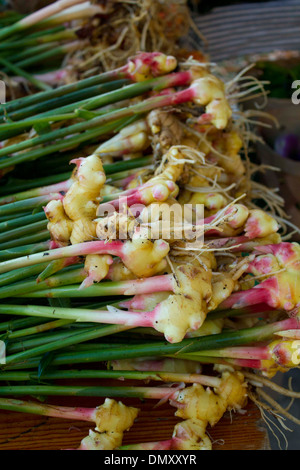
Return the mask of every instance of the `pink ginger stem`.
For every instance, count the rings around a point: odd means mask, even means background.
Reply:
[[[169,275],[154,276],[152,277],[141,279],[121,282],[120,285],[121,289],[124,286],[123,295],[150,294],[155,292],[174,291],[174,283],[173,285],[174,280],[173,275],[169,274]]]
[[[73,179],[69,179],[62,182],[55,184],[39,188],[38,193],[40,195],[46,195],[53,192],[58,193],[59,193],[63,196],[65,195],[62,193],[66,193],[69,190],[73,183]]]
[[[154,312],[136,312],[116,310],[116,311],[95,310],[90,313],[81,312],[78,316],[82,321],[89,321],[97,323],[101,323],[121,325],[136,327],[154,327]]]
[[[221,310],[230,308],[234,308],[234,309],[246,307],[252,305],[263,303],[269,304],[269,300],[270,296],[269,292],[267,289],[257,286],[248,290],[236,292],[232,294],[224,301],[220,304],[218,309]]]
[[[146,307],[146,300],[144,295],[137,295],[132,298],[132,299],[125,301],[120,302],[119,305],[120,307],[129,309],[138,310],[144,310]]]
[[[230,364],[234,366],[245,368],[260,369],[261,371],[262,367],[263,369],[261,360],[257,359],[228,359],[228,364]]]
[[[33,402],[18,400],[14,399],[0,398],[0,409],[4,409],[14,411],[26,413],[30,413],[45,416],[53,417],[76,420],[92,422],[96,422],[95,418],[97,410],[93,408],[69,407],[60,406],[44,404]]]

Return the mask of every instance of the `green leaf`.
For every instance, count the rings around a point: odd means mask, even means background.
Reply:
[[[50,124],[47,122],[40,122],[33,127],[35,131],[36,131],[38,135],[42,135],[52,131]]]
[[[38,368],[38,380],[40,383],[40,379],[41,381],[43,375],[52,363],[54,356],[55,355],[53,351],[50,351],[43,356],[39,363]]]
[[[87,110],[81,109],[77,109],[76,111],[75,109],[75,114],[80,118],[84,119],[85,120],[90,120],[96,117],[98,117],[98,114],[94,112]]]

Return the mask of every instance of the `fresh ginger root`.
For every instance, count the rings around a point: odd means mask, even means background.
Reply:
[[[96,238],[96,223],[94,220],[100,199],[100,192],[105,183],[106,179],[101,160],[94,154],[86,158],[80,158],[73,161],[77,165],[77,169],[73,174],[73,183],[62,201],[51,201],[45,209],[45,214],[49,220],[48,229],[50,231],[52,239],[58,242],[66,244],[70,242],[72,245],[92,240]],[[94,282],[98,282],[107,276],[112,259],[109,255],[102,257],[102,255],[87,255],[85,262],[85,268],[88,274],[87,278],[82,285],[82,287],[89,286]]]
[[[95,218],[100,196],[100,191],[104,184],[106,179],[101,160],[95,154],[88,157],[76,160],[77,167],[76,179],[64,197],[63,204],[66,215],[72,220],[75,221],[83,217],[86,217],[91,219]]]
[[[209,438],[205,433],[206,429],[206,425],[204,421],[197,419],[188,419],[179,423],[175,426],[172,438],[171,449],[174,450],[212,450],[212,444]]]
[[[184,419],[196,419],[202,421],[207,425],[209,423],[212,427],[221,419],[226,410],[240,410],[246,405],[247,401],[246,385],[244,381],[244,375],[240,372],[236,372],[232,373],[227,371],[222,374],[219,387],[213,391],[209,388],[205,389],[202,385],[195,384],[177,392],[175,398],[171,400],[171,404],[178,408],[175,415]]]
[[[281,339],[275,340],[268,344],[267,348],[271,358],[262,360],[262,367],[263,375],[267,376],[271,378],[278,372],[286,372],[289,370],[298,366],[300,362],[299,343],[298,341],[288,339],[284,339],[284,331],[282,334],[283,338]]]
[[[47,205],[44,210],[46,216],[49,221],[47,227],[53,240],[60,244],[68,244],[72,233],[73,227],[73,222],[65,215],[63,204],[61,200],[51,200]]]
[[[215,148],[221,153],[217,155],[218,163],[227,173],[231,174],[235,177],[240,177],[245,174],[245,167],[239,154],[240,151],[243,145],[243,143],[238,133],[234,131],[222,133],[222,135],[214,141]],[[225,156],[223,158],[221,154]]]
[[[122,442],[124,432],[132,426],[139,412],[139,409],[126,406],[121,402],[117,402],[114,400],[107,398],[104,403],[104,404],[97,408],[95,414],[96,427],[95,431],[90,430],[89,435],[81,441],[81,444],[78,450],[112,450],[120,446]]]
[[[226,272],[218,274],[214,280],[213,278],[212,287],[212,294],[210,300],[208,304],[208,311],[212,311],[216,309],[225,299],[229,297],[234,290],[237,284],[237,281],[233,279],[232,274]]]
[[[185,265],[177,268],[175,273],[174,294],[169,295],[168,297],[157,305],[153,311],[155,315],[155,329],[163,333],[169,342],[180,342],[190,330],[198,330],[204,322],[207,312],[207,303],[211,296],[211,271],[203,268],[197,268],[192,265]]]
[[[128,61],[127,70],[129,75],[131,79],[137,82],[144,81],[151,78],[166,74],[172,71],[176,68],[177,64],[177,60],[172,56],[168,56],[159,52],[153,52],[151,53],[140,53],[136,56],[132,58]]]
[[[195,91],[195,96],[194,101],[196,104],[205,106],[206,116],[210,116],[210,122],[218,129],[225,129],[232,114],[231,108],[226,98],[224,83],[219,79],[210,73],[204,68],[198,68],[194,71],[197,78],[193,82],[191,86]]]
[[[154,143],[157,148],[158,145],[162,153],[168,150],[172,146],[181,144],[183,136],[183,128],[179,120],[170,112],[158,110],[152,110],[147,117],[147,121],[154,139]]]
[[[87,255],[85,262],[85,269],[88,273],[88,277],[84,280],[80,287],[82,288],[87,287],[91,285],[95,282],[99,282],[103,279],[107,277],[110,267],[113,262],[111,255]]]
[[[164,270],[167,264],[165,258],[168,253],[170,248],[168,243],[162,240],[156,240],[153,242],[147,239],[140,238],[136,238],[123,244],[124,245],[124,254],[123,261],[126,267],[139,278],[152,276],[161,272]]]

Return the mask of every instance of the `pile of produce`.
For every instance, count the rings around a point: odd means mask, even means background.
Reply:
[[[271,380],[277,371],[286,371],[299,365],[300,324],[298,319],[300,247],[290,240],[282,200],[275,190],[264,187],[255,177],[262,167],[251,162],[248,156],[249,142],[255,138],[252,127],[263,111],[241,111],[238,103],[251,93],[260,93],[261,86],[256,79],[242,73],[230,79],[208,65],[191,59],[179,64],[175,57],[157,51],[131,56],[126,65],[66,85],[7,102],[0,110],[0,168],[2,185],[0,191],[0,331],[6,347],[6,362],[0,370],[0,409],[10,410],[91,422],[93,428],[79,446],[80,450],[145,449],[197,450],[212,449],[212,443],[207,432],[218,423],[226,411],[244,412],[248,398],[277,416],[295,419],[260,388],[264,385],[295,398],[299,393],[276,387]],[[169,401],[179,419],[172,436],[163,441],[122,446],[123,435],[134,423],[140,410],[114,400],[135,397],[153,401],[154,405]],[[106,397],[99,408],[74,408],[16,399],[14,397],[75,396]],[[122,379],[122,386],[104,386],[102,379]]]

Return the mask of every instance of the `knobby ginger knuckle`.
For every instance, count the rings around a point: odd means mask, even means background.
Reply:
[[[237,281],[233,280],[232,276],[228,273],[220,273],[212,283],[212,295],[208,305],[208,310],[211,311],[216,309],[223,301],[229,297],[234,290],[236,285],[237,285]]]
[[[245,233],[247,237],[252,238],[256,238],[254,237],[261,238],[266,237],[272,234],[277,232],[279,228],[277,221],[269,214],[264,211],[259,209],[255,209],[250,211],[249,216],[246,222],[245,227]]]
[[[116,281],[131,280],[136,279],[136,276],[126,267],[122,261],[118,259],[114,259],[112,265],[110,266],[108,276],[111,281]]]
[[[178,295],[171,295],[165,300],[159,304],[159,312],[155,317],[155,329],[163,333],[168,341],[172,343],[179,342],[185,337],[187,331],[191,329],[194,330],[199,328],[202,324],[206,316],[206,305],[205,301],[195,301],[195,299],[189,299],[180,294]]]
[[[204,193],[196,192],[198,193],[194,193],[188,203],[191,204],[203,204],[207,210],[219,210],[226,206],[228,202],[228,200],[221,194],[217,192],[208,193]]]
[[[130,76],[134,81],[138,82],[142,81],[168,73],[175,69],[177,65],[177,60],[172,56],[168,56],[164,54],[157,52],[151,53],[142,53],[135,57],[131,59],[128,63],[128,72]]]
[[[184,419],[198,419],[208,423],[213,426],[219,421],[227,409],[241,409],[247,403],[247,398],[246,387],[242,373],[236,373],[224,372],[222,375],[221,383],[217,390],[213,391],[198,384],[186,388],[177,393],[176,400],[170,403],[174,405],[179,404],[175,415]]]
[[[73,228],[73,223],[66,215],[64,211],[63,204],[61,200],[51,200],[47,205],[44,210],[46,216],[49,221],[47,228],[49,230],[52,239],[60,243],[68,243],[70,239]]]
[[[94,218],[96,214],[101,189],[104,184],[106,179],[101,160],[96,155],[92,155],[82,160],[77,171],[76,180],[72,185],[65,196],[63,203],[65,211],[69,218],[74,221],[79,219],[82,217]]]
[[[225,402],[221,398],[214,394],[211,389],[204,389],[204,387],[198,384],[194,384],[194,385],[183,390],[177,397],[177,401],[180,405],[180,408],[176,411],[175,415],[184,419],[199,419],[205,422],[209,422],[211,426],[215,425],[222,417],[226,410]],[[185,405],[181,409],[181,404]]]
[[[210,320],[206,319],[199,329],[193,331],[189,331],[186,336],[187,337],[189,338],[198,337],[210,335],[217,334],[221,333],[224,325],[224,319],[220,318],[221,319]]]
[[[113,214],[108,216],[97,219],[96,224],[96,230],[97,238],[101,240],[118,239],[123,239],[132,238],[133,235],[138,224],[134,216],[128,215],[124,213],[114,212]]]
[[[190,264],[177,267],[175,273],[173,287],[174,293],[156,307],[155,328],[159,331],[164,333],[168,341],[173,342],[177,342],[181,341],[189,330],[196,330],[201,327],[206,317],[207,311],[207,302],[211,296],[211,271]]]
[[[159,145],[162,151],[167,150],[172,146],[180,144],[183,136],[183,128],[178,119],[171,113],[166,111],[156,110],[152,110],[147,117],[147,121],[151,131],[154,137],[154,143]]]
[[[212,450],[212,444],[209,438],[205,433],[206,429],[206,423],[200,420],[196,419],[189,419],[177,424],[174,428],[172,439],[172,449],[177,450]]]
[[[139,410],[133,407],[129,407],[125,405],[121,402],[117,402],[114,400],[106,398],[104,404],[97,408],[95,417],[96,419],[96,430],[101,433],[106,432],[110,432],[121,433],[125,431],[130,428],[133,424],[138,414]]]
[[[154,243],[149,240],[141,238],[137,238],[124,243],[123,258],[124,263],[127,268],[138,277],[148,277],[160,273],[165,267],[167,263],[165,259],[170,249],[169,244],[162,240],[155,240]]]
[[[195,91],[196,96],[193,101],[197,104],[206,106],[206,113],[212,115],[212,119],[211,121],[217,129],[225,129],[232,114],[232,112],[229,104],[227,101],[225,94],[225,88],[223,82],[216,77],[207,72],[205,76],[195,79],[191,86]]]
[[[79,450],[113,450],[118,447],[122,444],[123,433],[107,432],[101,433],[93,431],[94,430],[89,430],[89,435],[82,440],[80,445]]]
[[[196,296],[199,296],[205,300],[209,299],[211,296],[211,271],[200,268],[190,264],[186,264],[188,265],[183,265],[176,268],[175,272],[174,293],[176,294],[183,295],[188,298],[192,298]]]
[[[86,255],[85,262],[84,266],[85,270],[88,274],[88,278],[85,280],[84,284],[85,286],[90,285],[94,282],[99,282],[103,279],[108,275],[110,266],[113,261],[111,255]]]
[[[262,245],[256,248],[256,253],[266,253],[266,256],[257,257],[249,266],[249,271],[260,273],[266,277],[260,284],[254,287],[254,289],[265,289],[268,294],[268,303],[273,307],[283,309],[289,311],[300,306],[300,246],[296,243],[283,242],[276,245]]]
[[[95,155],[103,157],[104,156],[117,156],[126,154],[130,154],[130,152],[139,152],[146,149],[149,145],[148,128],[146,120],[141,120],[125,127],[116,135],[99,146],[94,152]]]
[[[242,408],[246,405],[247,401],[247,396],[246,385],[243,374],[239,372],[233,373],[228,372],[224,372],[222,375],[221,383],[216,392],[224,399],[226,400],[227,406],[227,410],[237,410]]]
[[[88,241],[95,240],[96,238],[96,224],[94,221],[87,217],[83,217],[73,222],[73,226],[72,233],[70,238],[71,244],[75,244],[82,243]]]
[[[245,206],[242,204],[235,204],[232,208],[232,213],[228,216],[227,220],[227,224],[231,227],[235,229],[237,229],[243,226],[247,220],[247,219],[249,215],[249,209]]]
[[[239,153],[243,145],[243,143],[239,135],[234,131],[222,133],[214,142],[215,149],[220,152],[217,156],[218,163],[227,173],[231,174],[235,177],[240,177],[245,174],[245,167]],[[221,154],[225,156],[219,155]]]
[[[94,418],[96,422],[96,427],[95,431],[90,430],[88,436],[82,440],[79,450],[114,450],[122,444],[123,436],[124,431],[128,430],[133,424],[135,419],[139,413],[139,409],[126,406],[121,402],[117,402],[114,400],[107,398],[103,404],[95,410]]]

